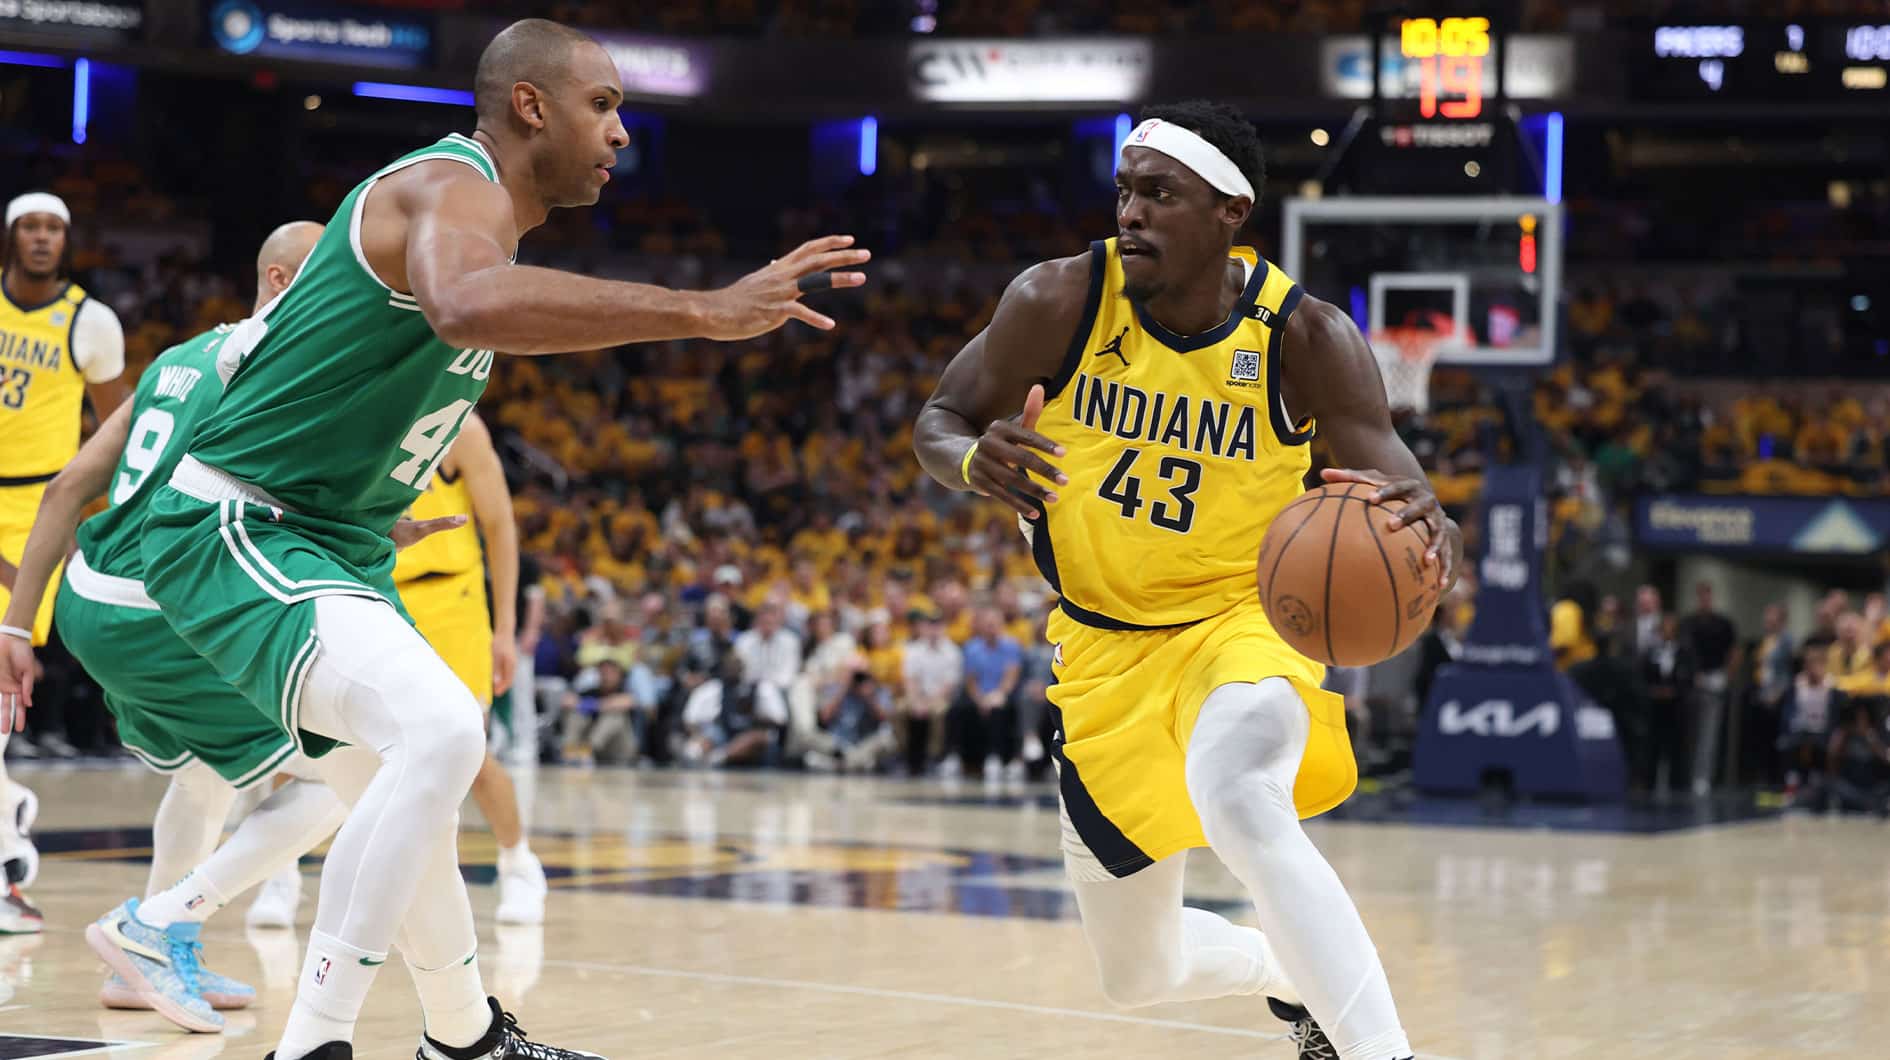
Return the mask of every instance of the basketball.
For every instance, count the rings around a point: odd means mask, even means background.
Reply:
[[[1422,523],[1391,530],[1386,524],[1402,503],[1374,504],[1369,498],[1378,487],[1361,483],[1335,483],[1315,488],[1287,505],[1274,520],[1261,543],[1257,575],[1262,605],[1272,625],[1296,651],[1331,666],[1369,666],[1395,655],[1410,645],[1428,626],[1438,601],[1436,569],[1424,566],[1423,555],[1429,543]]]

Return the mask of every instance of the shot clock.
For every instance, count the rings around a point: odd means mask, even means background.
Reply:
[[[1454,17],[1450,18],[1408,18],[1402,21],[1398,34],[1400,53],[1406,61],[1417,63],[1419,114],[1423,119],[1477,119],[1483,114],[1485,69],[1494,61],[1489,19],[1482,17]]]

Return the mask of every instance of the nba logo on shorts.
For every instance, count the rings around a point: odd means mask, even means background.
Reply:
[[[1230,370],[1230,376],[1233,380],[1250,381],[1258,381],[1260,372],[1260,355],[1258,351],[1235,350]]]
[[[205,897],[200,894],[187,901],[185,909],[193,911],[203,904]]]
[[[325,979],[331,967],[331,962],[329,958],[322,958],[315,970],[314,975],[314,980],[317,986],[325,985]]]

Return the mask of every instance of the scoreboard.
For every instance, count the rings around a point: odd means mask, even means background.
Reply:
[[[1398,28],[1398,52],[1405,63],[1391,67],[1391,76],[1415,72],[1418,113],[1422,119],[1476,119],[1482,116],[1486,97],[1494,96],[1497,58],[1487,17],[1454,17],[1450,18],[1406,18]],[[1392,97],[1401,86],[1381,86],[1381,96]]]
[[[1495,27],[1488,16],[1465,12],[1447,17],[1387,17],[1374,29],[1379,61],[1375,64],[1373,126],[1368,136],[1367,169],[1353,176],[1359,190],[1376,193],[1489,195],[1508,192],[1513,178],[1514,134],[1502,103],[1508,94],[1502,65],[1512,39]]]
[[[1853,102],[1890,104],[1890,19],[1873,22],[1818,20],[1650,26],[1639,33],[1628,58],[1633,97],[1646,100],[1675,101],[1726,99],[1754,102]]]

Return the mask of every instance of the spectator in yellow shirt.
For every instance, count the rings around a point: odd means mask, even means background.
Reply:
[[[1828,670],[1833,680],[1841,683],[1847,678],[1869,667],[1871,655],[1870,646],[1872,642],[1865,636],[1862,617],[1855,612],[1846,611],[1838,616],[1837,623],[1837,637],[1828,650]]]
[[[1593,605],[1594,589],[1585,583],[1575,583],[1570,586],[1564,597],[1553,605],[1550,612],[1550,644],[1558,668],[1565,670],[1594,658],[1598,653],[1587,621]]]
[[[1838,689],[1854,697],[1890,697],[1890,640],[1878,641],[1872,649],[1870,666],[1837,681]]]

